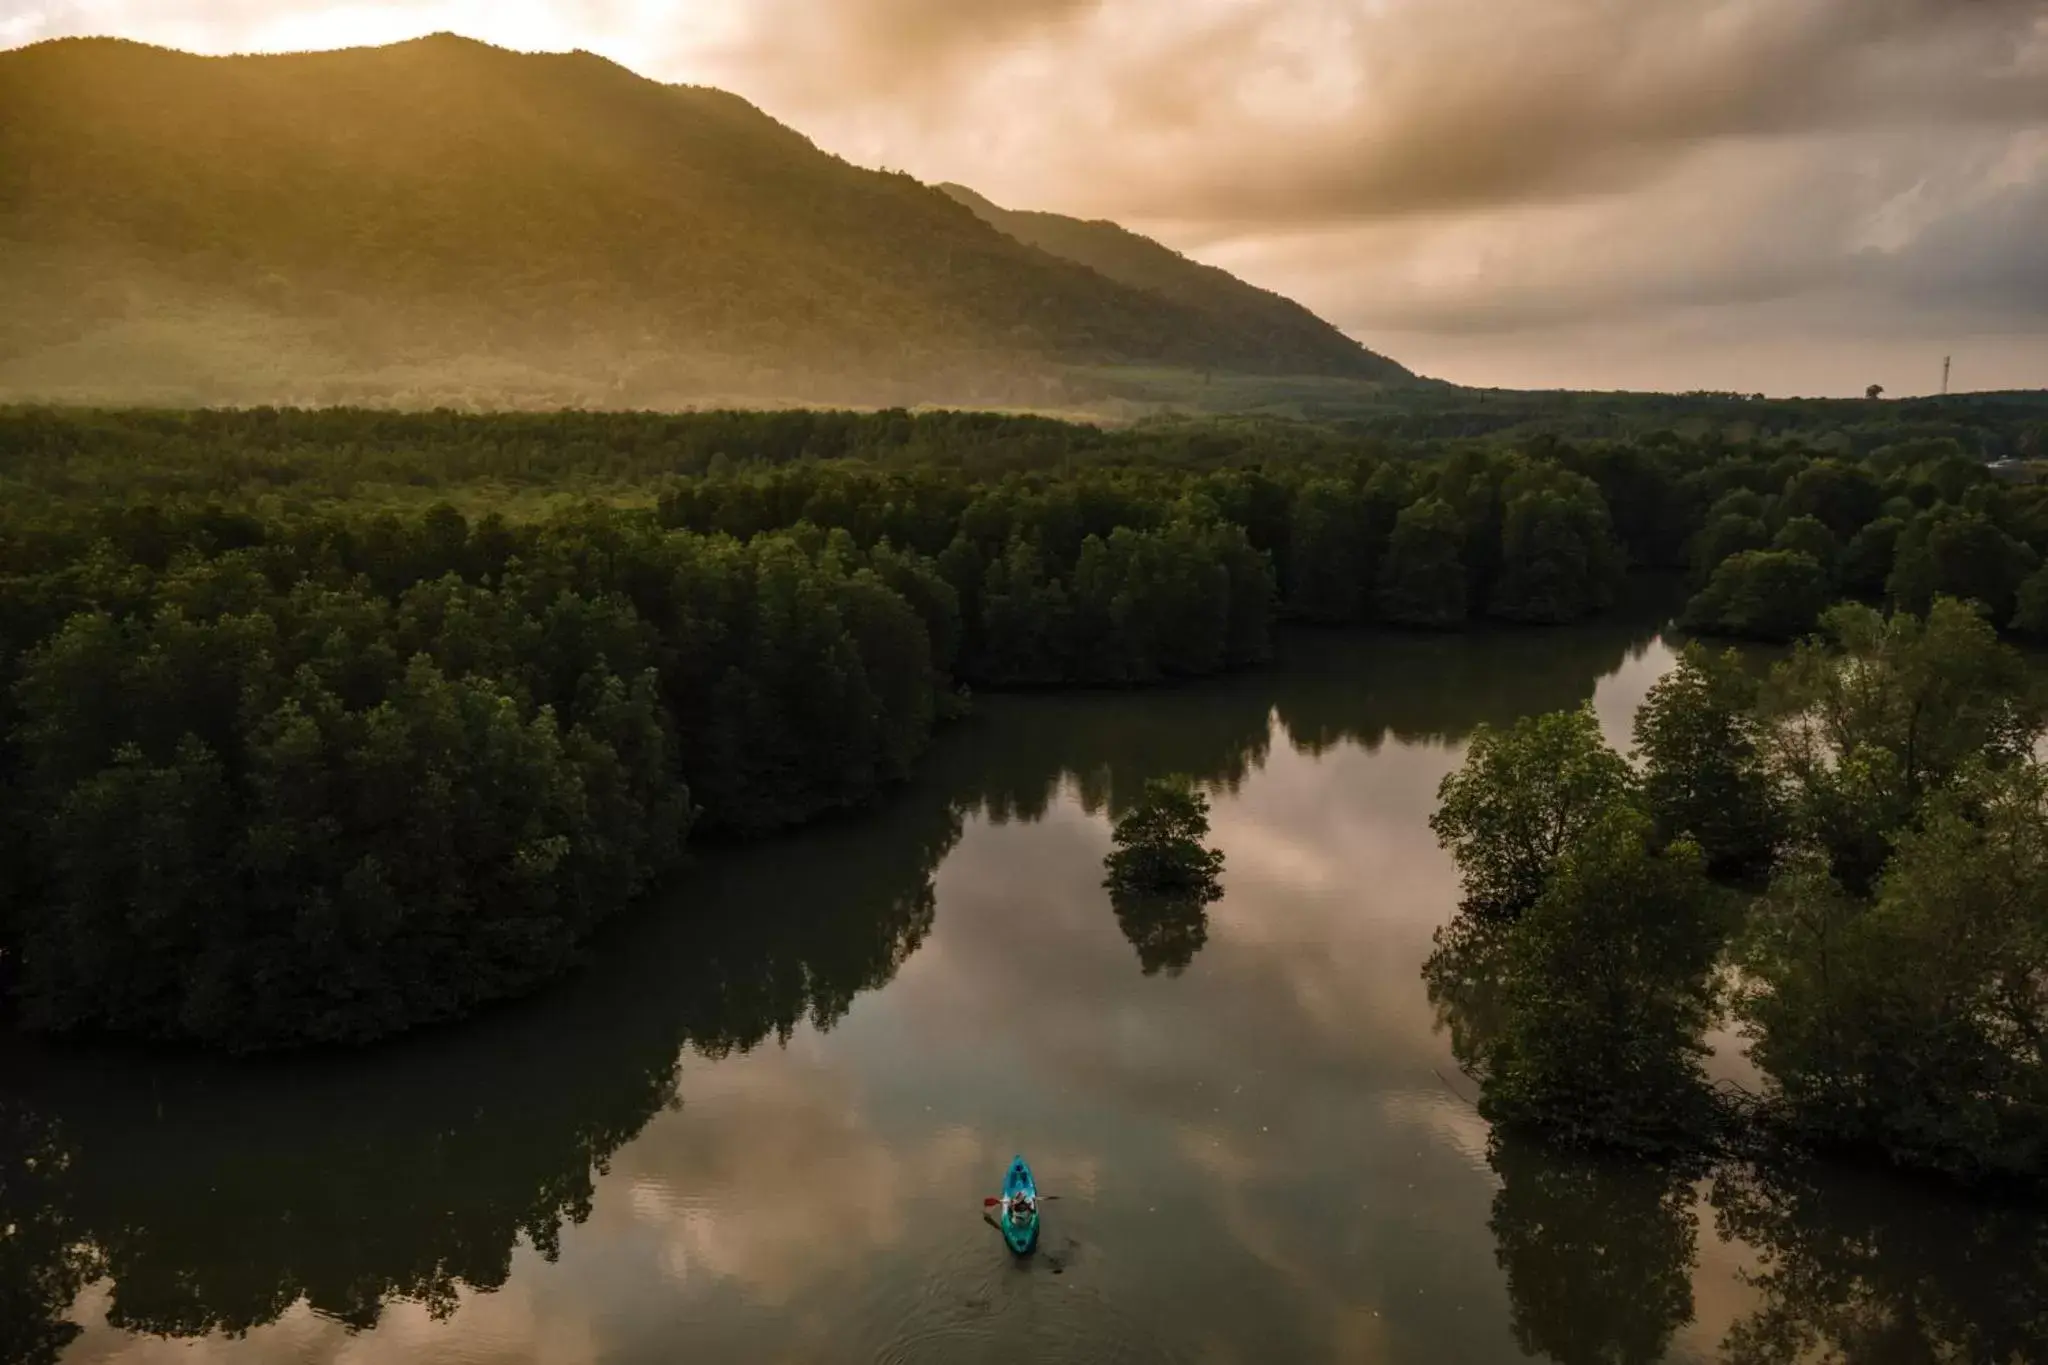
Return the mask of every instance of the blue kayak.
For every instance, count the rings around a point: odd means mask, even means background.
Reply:
[[[1038,1198],[1032,1171],[1021,1155],[1014,1157],[1005,1178],[997,1222],[1011,1251],[1019,1256],[1031,1254],[1037,1244],[1039,1229]],[[1021,1195],[1026,1201],[1021,1211],[1014,1201]]]

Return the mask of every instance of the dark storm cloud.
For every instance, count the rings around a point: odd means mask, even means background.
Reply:
[[[1659,175],[1671,160],[1711,141],[1872,132],[1893,128],[2004,128],[2048,121],[2047,7],[2035,0],[1180,0],[1171,7],[1143,0],[772,0],[740,49],[745,63],[793,104],[828,109],[906,110],[925,135],[944,140],[968,98],[982,123],[1030,118],[1042,132],[1020,142],[1067,165],[1088,199],[1117,198],[1124,213],[1275,224],[1436,210],[1623,189]],[[792,48],[837,53],[839,62],[792,62]]]
[[[1268,222],[1378,215],[1613,191],[1656,179],[1677,159],[1713,142],[1878,132],[1898,128],[2001,128],[2048,119],[2048,67],[2015,56],[2039,37],[2040,5],[1923,0],[1744,0],[1715,4],[1660,0],[1621,5],[1591,0],[1501,6],[1452,1],[1418,17],[1405,48],[1383,22],[1369,25],[1353,53],[1362,95],[1334,119],[1262,146],[1221,135],[1228,154],[1219,161],[1176,167],[1157,182],[1148,208],[1216,217],[1250,215]]]

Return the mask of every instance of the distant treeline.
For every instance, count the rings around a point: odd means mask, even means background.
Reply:
[[[2048,638],[2048,484],[2005,481],[1947,441],[1894,445],[1863,461],[1801,461],[1770,466],[1730,462],[1721,470],[1720,489],[1691,536],[1691,571],[1701,590],[1685,611],[1685,623],[1705,633],[1783,641],[1811,632],[1827,604],[1842,597],[1889,603],[1923,615],[1938,595],[1980,602],[1998,628]]]
[[[7,737],[5,974],[31,1023],[190,1038],[235,1047],[378,1036],[523,990],[563,970],[596,920],[673,866],[691,835],[752,836],[865,801],[908,772],[963,685],[1145,684],[1262,661],[1279,620],[1455,629],[1476,621],[1565,624],[1604,609],[1628,564],[1702,572],[1707,604],[1747,567],[1751,525],[1808,549],[1759,550],[1764,563],[1818,564],[1816,525],[1844,545],[1841,591],[1960,592],[1991,526],[2011,572],[1975,594],[2012,613],[2048,535],[2040,492],[1996,483],[1951,441],[1895,445],[1853,463],[1786,448],[1673,439],[1386,450],[1329,428],[1255,422],[1120,431],[990,414],[824,413],[501,416],[354,412],[110,413],[20,409],[0,414],[0,733]],[[558,507],[487,510],[514,476],[572,495]],[[1767,633],[1729,609],[1716,618],[1694,603],[1700,625]]]
[[[1340,460],[1362,452],[1433,456],[1481,440],[1524,448],[1549,444],[1636,446],[1688,468],[1726,456],[1848,458],[1945,448],[1974,459],[2048,458],[2048,391],[1885,402],[1470,390],[1420,384],[1353,396],[1316,423],[1257,416],[1158,417],[1120,428],[1015,413],[883,410],[469,412],[378,408],[90,409],[0,405],[0,451],[9,480],[66,479],[97,472],[162,493],[346,495],[358,486],[385,484],[452,489],[470,483],[636,486],[662,479],[813,460],[853,459],[900,467],[951,467],[982,475],[1096,463],[1218,468]]]

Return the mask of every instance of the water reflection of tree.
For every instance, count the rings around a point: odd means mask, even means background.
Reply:
[[[1205,787],[1232,792],[1266,760],[1271,734],[1271,701],[1264,678],[1254,676],[1148,696],[1101,694],[997,699],[986,706],[987,715],[970,723],[980,731],[958,746],[943,746],[937,758],[938,780],[951,788],[958,803],[997,822],[1042,819],[1069,780],[1088,813],[1121,816],[1140,798],[1146,779],[1183,772]]]
[[[230,1064],[0,1045],[9,1080],[0,1108],[0,1240],[0,1359],[47,1359],[69,1338],[62,1316],[83,1283],[110,1276],[114,1325],[175,1337],[260,1327],[302,1300],[322,1314],[364,1328],[395,1298],[453,1312],[459,1290],[503,1286],[521,1238],[552,1257],[564,1227],[589,1215],[603,1165],[674,1098],[682,1049],[718,1056],[839,1020],[857,995],[889,981],[932,925],[934,869],[959,836],[962,812],[1034,819],[1072,778],[1089,810],[1121,814],[1149,777],[1177,771],[1229,791],[1266,760],[1276,709],[1299,744],[1313,734],[1376,743],[1388,733],[1458,738],[1497,711],[1580,700],[1654,630],[1647,617],[1636,624],[1416,643],[1370,633],[1308,637],[1303,665],[1143,695],[1001,699],[943,743],[909,791],[870,816],[703,861],[672,908],[648,906],[598,945],[592,970],[539,998],[451,1028],[347,1057]],[[1117,912],[1147,971],[1186,967],[1207,935],[1203,904],[1125,904]],[[1507,690],[1540,665],[1547,680],[1535,694]]]
[[[1485,1047],[1500,1029],[1502,977],[1506,967],[1505,942],[1510,925],[1462,912],[1435,932],[1433,952],[1424,964],[1423,977],[1438,1031],[1448,1032],[1454,1057],[1467,1072],[1477,1075]]]
[[[2009,1365],[2048,1360],[2048,1209],[2038,1204],[1977,1200],[1907,1185],[1897,1179],[1789,1163],[1733,1167],[1716,1176],[1712,1197],[1721,1233],[1755,1247],[1760,1267],[1750,1275],[1763,1303],[1728,1334],[1723,1355],[1734,1365],[1788,1365],[1792,1362],[1824,1362],[1828,1365],[1923,1365],[1934,1362]]]
[[[46,1365],[53,1363],[79,1329],[63,1317],[80,1291],[102,1274],[98,1254],[82,1240],[68,1196],[68,1155],[54,1124],[20,1107],[0,1092],[0,1359],[20,1365]]]
[[[81,1282],[112,1277],[111,1324],[172,1338],[245,1331],[272,1321],[298,1302],[359,1329],[374,1325],[390,1300],[422,1302],[437,1316],[455,1311],[459,1290],[502,1287],[521,1237],[552,1260],[564,1226],[587,1218],[605,1162],[676,1097],[679,1057],[686,1046],[716,1057],[839,1020],[857,995],[887,982],[923,939],[933,920],[932,873],[961,828],[949,806],[909,805],[865,823],[814,832],[796,857],[787,844],[709,860],[674,909],[651,906],[600,947],[594,969],[541,999],[485,1016],[462,1026],[349,1056],[250,1064],[18,1048],[5,1064],[19,1082],[0,1103],[5,1135],[53,1133],[26,1182],[12,1150],[0,1154],[0,1221],[30,1232],[0,1239],[1,1359],[31,1358],[15,1341],[64,1340],[63,1315]]]
[[[1375,751],[1387,740],[1459,743],[1480,723],[1503,725],[1529,714],[1573,709],[1592,698],[1599,681],[1648,648],[1668,614],[1670,587],[1656,579],[1632,584],[1631,600],[1600,620],[1563,630],[1501,630],[1461,636],[1426,635],[1300,636],[1287,642],[1287,670],[1273,702],[1291,742],[1305,752],[1320,754],[1344,741]]]
[[[1489,1161],[1502,1183],[1491,1210],[1497,1262],[1506,1274],[1514,1338],[1526,1353],[1571,1365],[1625,1365],[1662,1359],[1673,1336],[1694,1316],[1691,1280],[1698,1247],[1694,1187],[1701,1171],[1689,1162],[1663,1165],[1558,1149],[1496,1128],[1489,1144]],[[1430,1000],[1461,1064],[1472,1069],[1500,1024],[1499,995],[1504,927],[1462,914],[1443,929],[1423,972]]]
[[[1213,883],[1200,889],[1157,892],[1112,889],[1111,901],[1120,928],[1136,950],[1144,974],[1150,976],[1163,972],[1169,977],[1180,976],[1206,942],[1208,923],[1207,906],[1222,894]]]
[[[1488,1159],[1503,1183],[1494,1200],[1490,1226],[1496,1240],[1496,1259],[1506,1276],[1514,1337],[1524,1352],[1570,1365],[1624,1365],[1662,1360],[1675,1333],[1693,1319],[1692,1273],[1696,1262],[1697,1220],[1693,1210],[1695,1172],[1683,1167],[1659,1167],[1564,1153],[1497,1134]]]

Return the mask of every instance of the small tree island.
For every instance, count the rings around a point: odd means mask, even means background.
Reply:
[[[1218,879],[1224,860],[1222,853],[1204,846],[1208,830],[1208,799],[1184,776],[1149,779],[1139,803],[1116,822],[1113,838],[1116,846],[1105,860],[1107,886],[1121,928],[1137,950],[1145,975],[1165,970],[1168,976],[1178,976],[1206,941],[1206,907],[1223,894]]]

